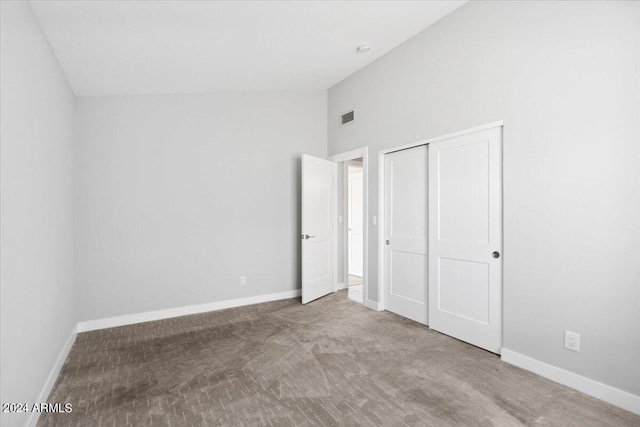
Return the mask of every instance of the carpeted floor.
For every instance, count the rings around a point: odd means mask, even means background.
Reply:
[[[500,361],[497,356],[433,331],[423,326],[388,312],[378,313],[348,299],[344,290],[304,306],[296,299],[287,300],[79,334],[50,397],[49,402],[71,402],[74,411],[67,414],[42,414],[38,426],[197,426],[214,425],[235,426],[372,425],[491,426],[639,426],[640,417]]]

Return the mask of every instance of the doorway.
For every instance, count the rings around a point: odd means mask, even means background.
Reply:
[[[368,211],[368,147],[364,147],[329,157],[329,160],[337,163],[336,202],[337,209],[336,246],[336,268],[337,274],[335,290],[343,292],[346,298],[365,305],[370,308],[378,310],[378,303],[371,303],[368,299],[368,236],[369,232]]]

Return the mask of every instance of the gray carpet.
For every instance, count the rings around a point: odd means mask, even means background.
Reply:
[[[79,334],[52,392],[49,402],[72,402],[73,412],[66,414],[42,414],[38,426],[236,426],[373,425],[396,426],[408,425],[457,426],[640,426],[640,417],[500,361],[497,356],[433,331],[389,312],[375,312],[347,299],[345,290],[304,306],[296,299],[287,300]]]

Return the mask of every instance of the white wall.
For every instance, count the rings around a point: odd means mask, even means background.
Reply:
[[[80,321],[294,290],[300,287],[299,232],[300,154],[305,153],[326,157],[326,91],[309,92],[255,93],[78,98],[76,117],[77,264],[76,275]],[[240,286],[239,278],[247,275],[247,286]]]
[[[441,135],[504,119],[504,347],[640,396],[640,2],[471,2],[329,90],[329,155],[368,145],[373,156],[380,150]],[[377,228],[371,227],[369,270],[372,300],[377,298]],[[369,209],[372,216],[378,214],[378,166],[375,160],[371,164]],[[563,350],[563,330],[581,332],[581,353]],[[355,106],[356,120],[351,126],[338,127],[339,114]]]
[[[1,402],[35,402],[56,360],[75,325],[73,278],[72,174],[74,97],[52,52],[27,2],[2,2],[0,6],[0,90],[1,94],[0,117],[1,223],[0,228],[1,338]],[[27,415],[2,413],[2,426],[24,425]]]

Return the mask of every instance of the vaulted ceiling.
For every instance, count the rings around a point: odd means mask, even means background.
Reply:
[[[418,33],[465,3],[461,1],[30,1],[31,5],[57,57],[74,93],[78,96],[284,90],[307,90],[328,88]],[[356,54],[356,48],[363,44],[371,45],[371,51]]]

